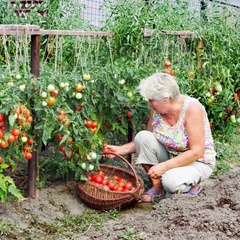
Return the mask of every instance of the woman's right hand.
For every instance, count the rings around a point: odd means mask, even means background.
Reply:
[[[114,154],[118,155],[122,155],[121,146],[111,145],[106,145],[105,147],[104,145],[103,151],[103,155],[108,158],[114,158],[115,156]],[[115,153],[113,154],[108,154],[110,153]]]

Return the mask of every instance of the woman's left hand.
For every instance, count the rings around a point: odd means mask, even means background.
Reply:
[[[166,165],[163,161],[163,163],[159,163],[153,166],[149,169],[148,174],[150,178],[157,178],[161,177],[167,170]]]

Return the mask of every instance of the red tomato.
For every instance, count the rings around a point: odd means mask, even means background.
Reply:
[[[104,172],[101,170],[99,170],[98,173],[100,176],[104,176]]]
[[[110,189],[110,190],[114,190],[115,186],[114,182],[112,180],[108,180],[107,185]]]
[[[1,129],[0,131],[0,138],[3,138],[4,137],[4,133]]]
[[[164,64],[165,67],[170,67],[171,66],[171,62],[169,61],[165,61]]]
[[[86,120],[85,122],[85,126],[88,128],[90,128],[92,125],[92,121],[90,120]]]
[[[24,157],[29,160],[30,159],[32,158],[32,154],[29,152],[25,152],[25,153]]]
[[[2,157],[0,155],[0,165],[2,162]]]
[[[96,128],[98,124],[98,122],[97,121],[93,121],[91,126],[92,128]]]
[[[28,140],[28,144],[31,145],[33,144],[33,141],[30,137]]]
[[[95,133],[97,129],[96,128],[92,128],[91,131],[92,135],[93,134]]]
[[[129,189],[128,190],[132,189],[133,185],[131,181],[127,181],[125,184],[125,189]]]
[[[103,177],[101,175],[97,174],[95,177],[94,176],[92,180],[96,183],[101,184],[103,183]]]
[[[15,136],[11,134],[12,135],[9,135],[8,139],[8,143],[11,143],[15,141]]]
[[[96,183],[102,184],[103,182],[103,177],[97,173],[96,173],[92,175],[92,181]]]
[[[63,137],[58,133],[56,136],[56,139],[59,141],[61,141]]]
[[[121,186],[118,186],[116,190],[117,191],[121,191],[121,192],[125,189]]]
[[[103,188],[106,190],[110,190],[109,186],[108,185],[104,185]]]
[[[128,111],[127,114],[128,119],[131,120],[132,119],[132,115],[131,111]]]
[[[3,140],[1,142],[1,147],[5,149],[6,148],[7,148],[9,144]]]
[[[3,116],[0,112],[0,122],[4,121],[4,114]]]
[[[14,136],[18,136],[20,134],[20,130],[16,128],[13,128],[11,132]]]

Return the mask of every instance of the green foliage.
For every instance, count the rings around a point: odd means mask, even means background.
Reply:
[[[16,187],[13,179],[9,176],[4,176],[3,174],[4,170],[8,169],[10,165],[3,163],[1,164],[0,165],[0,196],[1,202],[5,202],[8,196],[8,194],[12,194],[15,197],[19,199],[22,199],[23,197],[21,193],[17,187]]]
[[[13,128],[17,128],[21,131],[19,138],[6,148],[0,148],[0,153],[4,164],[11,165],[14,172],[18,161],[24,160],[25,148],[29,148],[40,157],[42,144],[50,149],[53,155],[38,166],[51,168],[57,176],[61,176],[67,179],[71,176],[78,180],[84,178],[84,170],[82,163],[86,163],[87,170],[93,167],[96,171],[102,154],[102,143],[106,141],[112,144],[121,144],[128,141],[127,137],[130,128],[135,133],[145,128],[149,113],[149,108],[136,89],[141,79],[159,71],[173,71],[178,82],[182,93],[196,97],[203,103],[208,113],[215,140],[221,135],[221,141],[228,140],[237,127],[238,121],[233,118],[239,119],[239,52],[240,46],[238,18],[237,14],[228,9],[213,7],[201,13],[198,9],[189,6],[189,1],[158,1],[145,6],[144,1],[134,1],[134,6],[131,1],[105,1],[104,5],[109,12],[109,16],[102,30],[115,32],[115,37],[60,36],[42,37],[41,46],[41,61],[40,76],[33,76],[30,71],[30,36],[0,36],[0,69],[1,73],[0,98],[1,102],[0,113],[5,115],[4,141],[7,141]],[[26,18],[18,18],[14,15],[13,6],[8,2],[4,2],[6,7],[0,12],[0,19],[2,24],[33,24],[45,29],[69,30],[74,29],[95,29],[90,24],[79,17],[79,12],[83,6],[75,1],[46,1],[48,6],[48,14],[43,17],[37,16],[39,9],[35,8]],[[19,118],[16,114],[19,108],[30,110],[34,122],[24,124],[24,114]],[[97,121],[98,125],[96,129],[85,127],[86,120]],[[33,144],[26,144],[21,139],[26,136],[34,140]],[[151,37],[145,37],[143,32],[147,28],[153,30]],[[76,90],[77,83],[84,86],[80,96]],[[171,63],[171,69],[166,69],[163,63],[168,59]],[[57,100],[50,107],[48,103],[52,94],[57,94],[51,100]],[[91,152],[97,152],[97,159],[88,158]],[[56,92],[52,92],[47,89],[50,84],[54,86]],[[64,119],[60,120],[59,110],[64,111]],[[90,80],[84,80],[84,74],[90,74]],[[126,116],[129,111],[133,117]],[[203,19],[201,15],[206,15],[207,19]],[[176,33],[166,31],[182,31]],[[197,48],[202,41],[203,46]],[[74,140],[69,144],[69,138]],[[223,151],[221,158],[226,155]],[[61,136],[60,140],[55,137]]]

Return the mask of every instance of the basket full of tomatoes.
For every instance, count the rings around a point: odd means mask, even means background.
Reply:
[[[100,164],[100,169],[95,173],[88,172],[86,175],[88,180],[82,181],[78,181],[76,184],[76,190],[81,200],[88,206],[94,209],[101,210],[120,209],[134,205],[138,200],[144,189],[144,185],[143,181],[136,173],[134,169],[131,165],[126,159],[121,156],[115,155],[127,163],[131,170],[131,171],[126,170],[120,167],[112,166],[110,165]]]

